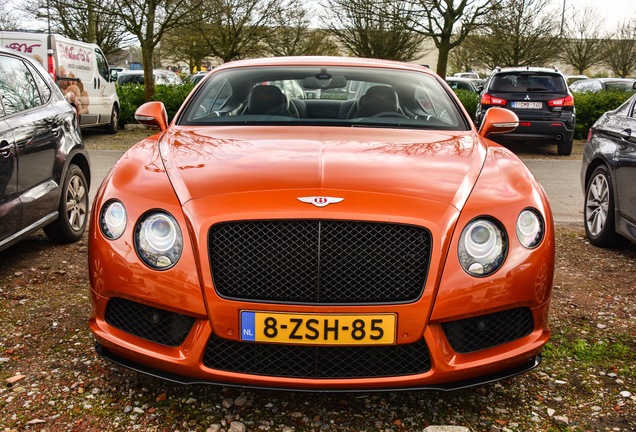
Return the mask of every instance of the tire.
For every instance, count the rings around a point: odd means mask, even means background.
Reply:
[[[571,155],[573,146],[573,140],[568,140],[570,141],[562,141],[558,142],[557,147],[557,151],[558,155],[566,156]]]
[[[56,221],[44,227],[44,231],[47,236],[52,242],[60,244],[72,243],[80,239],[83,235],[87,226],[89,190],[85,176],[81,169],[76,164],[70,164],[67,171],[61,191],[59,207],[58,208],[59,214]]]
[[[118,109],[116,105],[113,105],[112,111],[111,112],[110,121],[106,127],[105,128],[106,133],[112,134],[116,134],[117,133],[119,118],[119,113]]]
[[[625,246],[629,241],[615,232],[615,218],[613,188],[608,169],[605,165],[600,165],[593,172],[586,184],[584,210],[584,223],[587,236],[592,244],[599,247],[618,247]]]

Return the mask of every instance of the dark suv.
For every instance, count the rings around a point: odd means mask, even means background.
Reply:
[[[573,97],[568,89],[566,77],[556,69],[529,67],[517,67],[515,68],[496,68],[491,74],[487,81],[478,104],[476,114],[475,123],[479,126],[487,110],[494,106],[504,107],[515,112],[521,121],[515,131],[507,134],[488,136],[493,140],[500,143],[527,141],[557,144],[558,155],[571,155],[575,123],[575,110]]]

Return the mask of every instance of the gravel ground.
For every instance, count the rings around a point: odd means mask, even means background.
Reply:
[[[557,261],[551,315],[553,337],[544,352],[544,362],[533,372],[492,384],[455,392],[418,391],[315,394],[208,386],[181,386],[125,370],[98,357],[86,322],[89,310],[86,241],[64,246],[51,245],[41,231],[0,254],[0,431],[26,430],[41,431],[287,431],[419,431],[430,425],[459,425],[474,431],[636,431],[636,244],[620,250],[602,250],[589,245],[580,225],[557,226]],[[85,134],[90,149],[95,136]],[[120,132],[119,137],[135,137]]]

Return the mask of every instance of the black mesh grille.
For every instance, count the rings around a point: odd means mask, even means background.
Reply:
[[[248,374],[287,377],[322,378],[354,378],[396,376],[416,374],[428,371],[431,366],[428,350],[423,340],[413,344],[401,345],[367,346],[355,347],[326,347],[251,343],[224,340],[213,335],[208,343],[204,356],[204,365],[214,369]]]
[[[528,335],[534,330],[534,324],[532,314],[528,308],[519,308],[471,318],[441,324],[451,346],[456,352],[465,353],[477,351],[495,346],[515,340]]]
[[[105,316],[106,323],[139,337],[161,344],[169,346],[177,346],[181,344],[188,334],[195,320],[194,318],[119,298],[112,298],[108,303]]]
[[[280,221],[254,221],[222,223],[212,227],[209,238],[211,267],[217,292],[224,297],[249,300],[306,303],[384,303],[414,301],[421,295],[426,280],[431,244],[430,232],[422,227],[394,224],[344,221],[284,220]]]

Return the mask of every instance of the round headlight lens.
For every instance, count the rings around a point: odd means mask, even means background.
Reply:
[[[534,248],[542,241],[545,232],[543,219],[538,211],[534,209],[525,209],[518,216],[516,224],[516,233],[519,241],[525,248]]]
[[[174,266],[179,259],[181,255],[183,247],[183,238],[178,224],[172,215],[164,212],[155,211],[144,215],[137,224],[135,231],[135,245],[138,255],[146,264],[155,269],[164,270]]]
[[[118,239],[124,233],[127,222],[127,216],[125,208],[121,202],[116,200],[111,200],[102,207],[100,214],[100,228],[104,236],[111,240]]]
[[[496,222],[490,219],[482,218],[471,221],[464,229],[460,237],[458,250],[458,254],[460,262],[465,271],[475,277],[486,276],[496,271],[503,264],[507,250],[507,240],[504,229]]]

